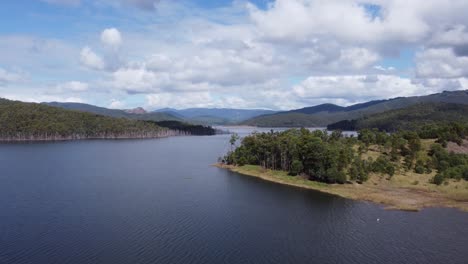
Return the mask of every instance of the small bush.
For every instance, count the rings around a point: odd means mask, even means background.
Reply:
[[[433,177],[432,182],[433,183],[437,185],[439,185],[443,183],[444,179],[445,179],[443,175],[438,173],[439,174],[437,174]]]
[[[414,171],[416,173],[420,174],[424,174],[425,170],[426,171],[424,167],[420,165],[416,165]]]

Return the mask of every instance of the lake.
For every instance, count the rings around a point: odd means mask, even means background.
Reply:
[[[377,204],[349,200],[313,191],[284,186],[237,174],[210,166],[229,149],[229,135],[198,137],[178,137],[142,140],[96,140],[65,142],[6,144],[0,144],[0,263],[254,263],[466,263],[468,256],[468,214],[452,209],[431,208],[418,212],[390,211]],[[242,134],[250,132],[247,127],[236,131]]]

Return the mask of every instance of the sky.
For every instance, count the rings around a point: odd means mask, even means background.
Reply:
[[[205,107],[286,110],[326,103],[345,105],[393,97],[423,95],[449,90],[463,90],[468,88],[468,0],[252,0],[193,0],[5,0],[0,2],[0,97],[31,102],[57,101],[86,103],[112,108],[132,108],[140,106],[150,110],[168,107],[177,108]]]

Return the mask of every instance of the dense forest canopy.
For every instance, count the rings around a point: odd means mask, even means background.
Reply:
[[[371,173],[388,175],[390,177],[401,170],[408,171],[413,171],[420,174],[431,173],[434,169],[438,172],[433,179],[433,183],[440,184],[447,178],[463,178],[468,181],[468,155],[449,153],[444,147],[450,140],[460,144],[468,134],[468,123],[453,123],[422,127],[416,131],[401,131],[391,134],[379,131],[366,129],[359,131],[358,137],[346,137],[339,131],[329,132],[320,130],[311,131],[307,129],[291,129],[283,132],[255,133],[243,138],[239,146],[234,149],[237,139],[235,134],[231,139],[232,150],[223,158],[223,163],[241,166],[248,164],[253,165],[259,165],[267,169],[288,171],[293,176],[301,174],[312,180],[330,183],[344,183],[351,180],[361,182],[366,181]],[[371,148],[378,149],[379,155],[374,158],[366,154]],[[422,139],[432,143],[428,150],[424,149],[422,145]]]

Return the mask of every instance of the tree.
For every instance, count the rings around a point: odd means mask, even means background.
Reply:
[[[293,160],[293,161],[290,168],[289,175],[294,176],[295,176],[301,173],[303,169],[303,166],[301,161],[297,160]]]
[[[233,133],[231,136],[230,140],[229,140],[231,147],[231,151],[233,150],[236,143],[239,139],[240,138],[238,134],[237,133]]]

